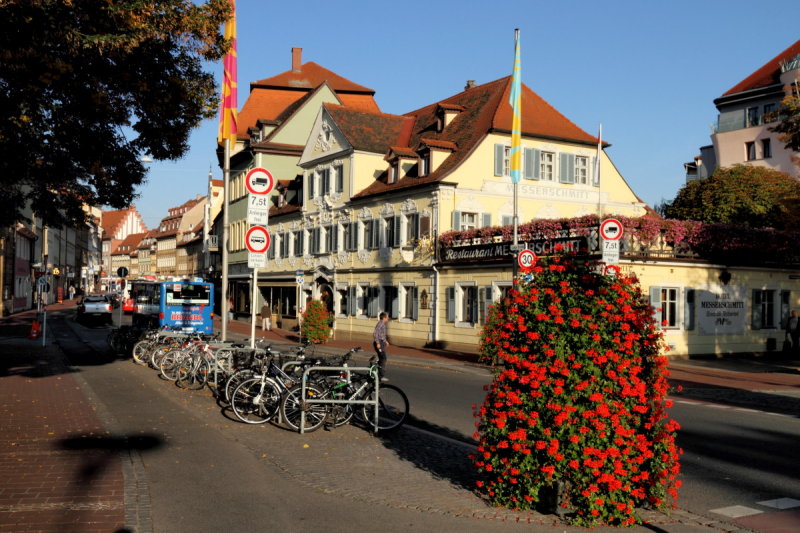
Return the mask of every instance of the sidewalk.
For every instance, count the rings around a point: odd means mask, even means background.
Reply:
[[[0,320],[0,421],[0,480],[0,531],[50,531],[101,532],[124,531],[125,522],[123,469],[120,455],[115,451],[95,446],[92,437],[103,438],[107,433],[86,396],[79,382],[64,363],[62,351],[50,339],[44,348],[40,340],[25,339],[36,311],[30,311]],[[77,301],[68,301],[63,304],[51,305],[48,309],[53,312],[74,306]]]

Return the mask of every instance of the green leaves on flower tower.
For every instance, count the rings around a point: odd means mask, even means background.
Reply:
[[[529,272],[531,281],[522,283],[491,311],[491,319],[482,333],[482,355],[498,365],[485,402],[478,412],[478,453],[472,458],[482,476],[478,485],[494,505],[523,509],[537,508],[552,490],[558,490],[562,509],[573,523],[583,525],[610,524],[625,525],[637,522],[635,509],[646,504],[660,508],[671,506],[677,496],[679,463],[675,439],[676,423],[666,418],[667,359],[659,353],[663,346],[660,333],[653,323],[652,314],[635,278],[614,272],[607,276],[597,272],[595,265],[581,263],[569,255],[541,259]]]

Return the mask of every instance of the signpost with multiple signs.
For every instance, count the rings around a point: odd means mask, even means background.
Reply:
[[[600,231],[602,255],[602,261],[607,265],[618,265],[620,256],[620,244],[624,231],[621,222],[615,219],[605,219],[600,225]]]
[[[267,268],[267,252],[270,246],[271,238],[267,229],[270,202],[269,193],[274,189],[275,181],[271,173],[266,169],[258,167],[250,170],[246,175],[245,182],[248,193],[247,224],[251,226],[245,236],[245,244],[248,250],[248,268],[253,268],[252,281],[251,318],[251,348],[254,348],[255,336],[255,325],[258,278],[258,268]]]

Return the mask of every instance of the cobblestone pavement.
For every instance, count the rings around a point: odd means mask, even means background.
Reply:
[[[0,338],[0,464],[0,531],[67,531],[96,532],[122,531],[125,525],[123,464],[121,454],[103,447],[97,447],[94,439],[75,435],[103,437],[106,431],[76,380],[63,365],[59,349],[51,345],[43,349],[38,342],[4,337]]]

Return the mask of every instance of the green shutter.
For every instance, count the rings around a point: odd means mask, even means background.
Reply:
[[[451,286],[446,288],[446,314],[448,322],[455,322],[455,287]]]
[[[752,329],[757,330],[762,328],[763,324],[762,308],[761,305],[762,291],[758,289],[754,289],[752,292]]]
[[[347,308],[347,313],[349,316],[353,316],[357,314],[357,286],[348,286],[347,295],[348,293]]]
[[[540,150],[533,148],[531,157],[532,161],[532,179],[539,180],[541,176],[540,175],[540,160],[541,156],[540,154]]]
[[[395,248],[399,247],[401,244],[401,232],[402,216],[394,216],[394,228],[393,243],[390,245]]]

